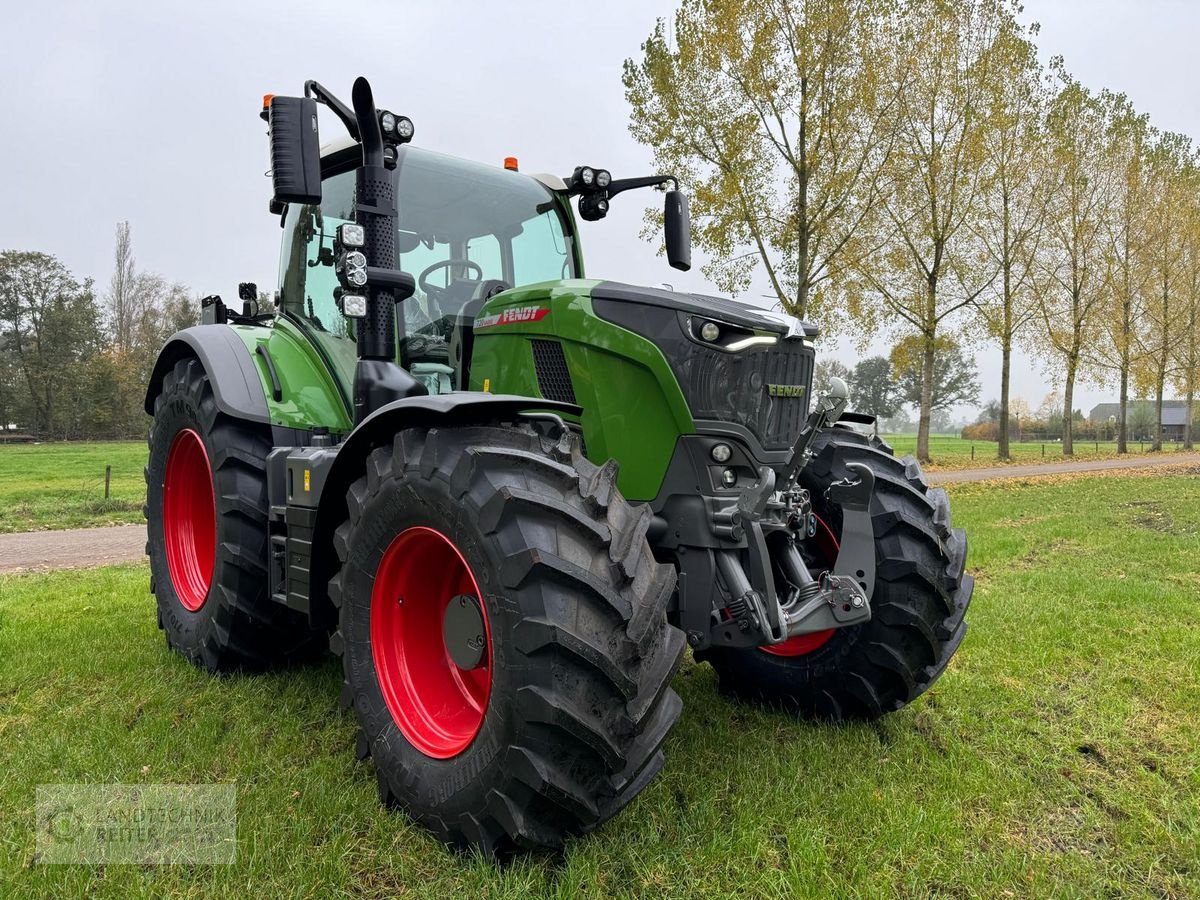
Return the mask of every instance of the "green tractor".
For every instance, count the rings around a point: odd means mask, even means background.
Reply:
[[[592,830],[622,809],[662,769],[664,742],[682,707],[670,683],[686,647],[714,668],[723,692],[824,721],[872,720],[912,702],[939,677],[962,640],[971,589],[964,532],[951,528],[946,494],[928,487],[917,464],[847,425],[871,420],[846,410],[845,384],[810,403],[816,327],[734,301],[586,278],[572,201],[584,220],[602,219],[620,192],[649,186],[665,191],[664,241],[671,266],[691,266],[687,201],[671,175],[616,180],[604,169],[580,166],[564,179],[480,165],[413,147],[411,120],[376,107],[369,84],[358,78],[349,107],[311,80],[300,97],[266,97],[274,197],[283,232],[278,292],[272,309],[260,309],[255,285],[242,285],[239,312],[212,296],[203,302],[203,324],[174,335],[162,350],[145,397],[151,425],[147,474],[151,586],[168,645],[209,672],[262,669],[333,651],[344,663],[343,703],[358,719],[357,755],[373,760],[382,802],[404,810],[448,843],[493,853],[561,845],[566,836]],[[350,139],[322,148],[316,125],[319,102],[342,122]]]

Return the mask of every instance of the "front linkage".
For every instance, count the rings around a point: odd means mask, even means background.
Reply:
[[[758,480],[727,505],[712,504],[709,525],[713,539],[711,547],[678,547],[681,570],[680,621],[694,650],[717,646],[734,648],[779,645],[791,638],[859,624],[871,619],[870,599],[875,581],[875,544],[869,509],[876,479],[868,466],[850,464],[856,479],[845,478],[827,488],[825,500],[842,510],[842,522],[839,553],[833,567],[814,575],[803,558],[798,543],[816,537],[819,526],[809,491],[797,484],[797,476],[809,457],[809,445],[816,434],[834,424],[846,410],[846,386],[837,378],[832,391],[812,410],[780,476],[768,465],[757,466]],[[701,595],[697,586],[710,583],[719,596]]]

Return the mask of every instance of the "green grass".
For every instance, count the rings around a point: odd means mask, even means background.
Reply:
[[[143,470],[147,453],[145,442],[83,442],[15,445],[0,445],[0,533],[144,522],[142,510],[145,494]],[[107,501],[104,496],[105,466],[112,465],[111,495]]]
[[[145,485],[142,472],[146,459],[146,448],[143,442],[109,442],[101,443],[56,443],[0,446],[0,533],[142,522]],[[932,436],[931,440],[932,470],[996,466],[996,443],[966,441],[954,436]],[[1062,462],[1061,445],[1046,442],[1044,459],[1040,443],[1013,443],[1012,454],[1016,463]],[[1076,446],[1076,459],[1116,457],[1115,443],[1078,442]],[[916,435],[885,435],[898,454],[915,453]],[[113,466],[111,498],[104,500],[104,466]],[[975,459],[971,458],[971,445],[975,446]],[[1140,452],[1136,442],[1130,449]]]
[[[998,446],[997,442],[965,440],[955,435],[931,435],[930,440],[930,452],[933,462],[929,468],[933,470],[942,469],[978,468],[1010,464],[1000,462],[997,458]],[[1116,442],[1076,440],[1073,457],[1063,456],[1061,443],[1048,441],[1010,442],[1011,465],[1032,464],[1113,458],[1118,457]],[[882,436],[894,449],[897,455],[916,454],[916,434],[892,434]],[[1150,442],[1129,442],[1130,456],[1150,452]],[[1181,451],[1182,447],[1173,443],[1164,443],[1164,453]]]
[[[354,761],[352,718],[337,711],[338,670],[335,664],[260,677],[210,678],[166,651],[156,625],[144,566],[0,579],[0,897],[161,895],[250,897],[405,896],[701,896],[1200,897],[1200,690],[1200,476],[1063,478],[1045,484],[957,485],[952,496],[956,519],[971,535],[970,567],[979,577],[967,640],[944,678],[917,703],[875,725],[824,726],[729,702],[718,695],[710,668],[687,661],[675,682],[686,708],[668,742],[666,770],[625,812],[590,836],[571,842],[562,857],[537,855],[504,866],[448,853],[420,829],[377,807],[371,765]],[[214,867],[54,867],[35,864],[32,833],[34,790],[38,783],[234,782],[239,798],[238,863]]]

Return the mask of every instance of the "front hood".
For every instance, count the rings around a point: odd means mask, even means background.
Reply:
[[[591,288],[591,296],[596,299],[633,303],[680,311],[690,315],[698,315],[756,330],[774,332],[786,337],[816,337],[819,331],[815,325],[802,322],[788,315],[775,312],[731,299],[633,285],[603,280]]]

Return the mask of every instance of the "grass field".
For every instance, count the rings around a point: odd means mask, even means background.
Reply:
[[[145,495],[144,467],[147,453],[146,442],[71,443],[0,445],[0,533],[51,528],[66,528],[143,522],[142,507]],[[108,501],[104,499],[105,468],[112,465],[111,493]]]
[[[108,442],[104,443],[62,443],[27,445],[0,445],[0,533],[142,522],[145,485],[142,472],[147,456],[144,442]],[[966,441],[954,436],[931,437],[932,470],[996,466],[996,443]],[[1016,463],[1063,462],[1060,445],[1046,442],[1044,458],[1041,443],[1012,444],[1012,454]],[[1116,458],[1115,443],[1080,442],[1076,446],[1076,459]],[[898,455],[915,452],[916,435],[884,435]],[[111,498],[104,500],[104,466],[112,465]],[[1137,443],[1130,446],[1133,453],[1141,452]],[[975,448],[974,460],[971,455],[972,444]]]
[[[621,816],[556,856],[524,857],[505,867],[451,854],[402,817],[378,809],[371,766],[354,760],[352,719],[337,710],[338,671],[335,664],[260,677],[209,678],[166,650],[156,626],[144,566],[0,579],[0,897],[181,895],[238,897],[685,896],[1200,897],[1200,690],[1200,475],[1172,477],[1059,478],[1041,484],[956,485],[952,497],[956,519],[971,535],[970,569],[979,577],[968,637],[945,677],[916,704],[876,725],[836,727],[798,723],[784,714],[732,704],[717,694],[711,669],[686,662],[676,682],[686,708],[668,743],[665,772]],[[55,867],[35,864],[32,832],[34,786],[45,782],[235,782],[239,802],[238,864],[212,867]]]
[[[1063,457],[1061,443],[1046,441],[1010,443],[1011,462],[1005,463],[996,459],[998,448],[997,442],[965,440],[955,435],[933,435],[930,439],[930,452],[933,462],[928,468],[932,471],[942,469],[980,468],[994,466],[1063,462],[1071,459],[1080,460],[1115,458],[1119,457],[1116,441],[1075,441],[1073,457]],[[893,448],[897,455],[916,454],[916,434],[892,434],[882,436]],[[1150,442],[1130,442],[1129,451],[1132,456],[1150,452]],[[1164,453],[1177,452],[1182,448],[1172,443],[1164,444]]]

